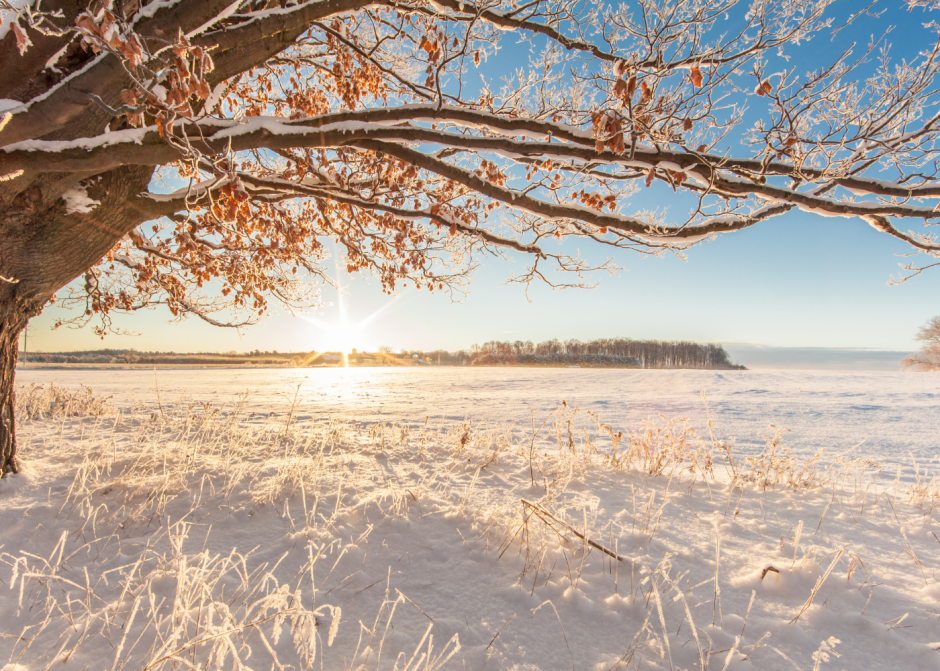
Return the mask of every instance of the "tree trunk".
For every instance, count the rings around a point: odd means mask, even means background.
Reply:
[[[78,177],[53,173],[41,175],[30,182],[6,181],[0,189],[0,475],[17,472],[14,414],[14,379],[19,336],[30,318],[38,314],[55,293],[92,267],[125,235],[152,216],[140,194],[146,192],[153,171],[152,167],[126,166],[79,181]],[[63,197],[64,192],[79,184],[93,206],[89,211],[68,209]]]
[[[14,410],[15,394],[14,383],[15,367],[18,354],[18,338],[26,323],[25,316],[12,305],[0,306],[0,475],[18,472],[16,453]]]

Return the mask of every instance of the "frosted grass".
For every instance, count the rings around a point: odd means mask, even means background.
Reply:
[[[715,429],[668,417],[621,434],[595,413],[567,403],[526,423],[424,420],[419,426],[303,418],[305,401],[296,385],[269,405],[172,399],[165,388],[139,403],[116,407],[84,390],[25,388],[17,396],[22,472],[0,482],[0,649],[1,671],[102,668],[117,670],[338,668],[359,671],[430,669],[575,669],[587,671],[693,669],[700,671],[936,668],[940,492],[933,468],[908,469],[911,483],[860,459],[838,459],[830,466],[789,456],[781,429],[774,429],[760,459],[740,454],[722,436],[721,417],[711,408]]]
[[[929,463],[940,454],[940,377],[923,374],[870,372],[793,372],[548,369],[516,368],[428,368],[276,369],[157,369],[156,382],[165,404],[187,398],[231,403],[245,393],[257,418],[286,413],[300,383],[296,409],[297,419],[334,419],[367,424],[392,421],[421,425],[427,419],[529,425],[532,415],[545,417],[563,401],[596,414],[607,424],[626,431],[639,429],[643,420],[661,415],[688,418],[693,426],[704,428],[707,419],[701,393],[706,392],[712,415],[724,438],[734,439],[738,454],[757,454],[776,428],[784,429],[783,443],[804,460],[824,449],[830,457],[850,450],[851,456],[872,458],[887,464]],[[19,369],[19,384],[54,382],[73,389],[84,383],[119,405],[157,404],[154,370],[150,369],[97,370]]]

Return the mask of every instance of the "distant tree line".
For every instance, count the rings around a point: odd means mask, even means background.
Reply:
[[[575,366],[613,368],[640,368],[640,362],[636,357],[601,354],[570,354],[566,353],[546,354],[521,354],[517,355],[503,352],[487,352],[476,355],[471,362],[473,366],[502,365],[514,365],[552,367]]]
[[[20,352],[21,363],[71,364],[214,365],[243,365],[289,367],[302,367],[328,364],[362,366],[389,365],[442,365],[446,366],[481,365],[565,366],[574,365],[594,367],[655,368],[745,369],[732,363],[727,352],[719,345],[679,341],[643,341],[619,338],[594,340],[586,342],[550,340],[537,344],[530,341],[501,342],[493,341],[474,346],[469,350],[415,350],[403,349],[394,354],[390,347],[381,347],[374,353],[351,351],[345,359],[341,352],[282,352],[272,351],[183,353],[138,351],[134,349],[108,349],[66,352]],[[326,363],[317,355],[335,355]]]
[[[368,366],[381,365],[468,365],[473,355],[470,351],[463,350],[452,352],[441,350],[425,351],[404,349],[394,354],[390,348],[382,347],[376,352],[370,353],[353,350],[344,357],[344,353],[339,351],[313,352],[287,352],[269,351],[180,353],[176,352],[140,351],[133,349],[106,349],[83,351],[53,352],[19,352],[19,362],[30,364],[77,364],[92,365],[107,364],[174,365],[241,365],[291,367],[303,367],[337,363]],[[331,357],[329,361],[323,361],[323,355]]]
[[[62,352],[20,352],[19,362],[38,363],[119,364],[140,364],[191,365],[222,364],[235,362],[262,365],[283,365],[291,358],[291,353],[263,352],[256,350],[251,352],[239,353],[232,351],[224,353],[199,353],[149,352],[132,349],[102,349],[98,350]]]
[[[577,340],[560,341],[555,339],[536,344],[530,341],[501,342],[491,341],[475,347],[472,363],[479,365],[502,363],[506,365],[552,365],[548,362],[576,364],[617,365],[652,369],[678,368],[744,370],[743,366],[732,363],[726,350],[720,345],[680,341],[635,340],[623,338],[611,338],[584,342]]]

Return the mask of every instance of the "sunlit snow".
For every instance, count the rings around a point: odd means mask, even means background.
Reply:
[[[938,466],[938,379],[931,375],[495,368],[19,370],[19,436],[23,472],[0,482],[0,670],[49,669],[296,668],[363,669],[712,669],[935,669],[940,658],[937,506],[940,492],[929,474]],[[51,392],[51,381],[70,390],[89,384],[95,392]],[[715,436],[707,427],[704,390]]]

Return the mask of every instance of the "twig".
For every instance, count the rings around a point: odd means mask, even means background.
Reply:
[[[903,526],[901,526],[900,531],[907,545],[907,550],[922,574],[926,586],[929,586],[923,564],[921,562],[917,556],[904,530]]]
[[[839,550],[824,574],[817,581],[808,599],[801,608],[799,612],[789,623],[790,624],[796,623],[804,613],[808,610],[820,588],[828,577],[839,560],[844,551],[844,548]]]
[[[166,420],[166,416],[162,404],[158,383],[155,365],[153,369],[154,374],[156,395],[157,396],[158,406],[160,410],[161,416]]]
[[[483,666],[481,667],[481,671],[486,665],[490,656],[490,651],[495,641],[508,624],[513,620],[516,615],[515,612],[504,624],[497,632],[492,639],[488,645],[485,651],[485,658]]]
[[[716,538],[716,560],[714,582],[713,618],[712,625],[715,625],[716,621],[716,616],[719,623],[721,622],[720,603],[719,569],[720,561],[720,538],[718,528],[715,528]]]
[[[426,613],[409,598],[400,591],[401,590],[396,589],[396,592],[403,598],[410,603],[420,612],[433,623],[435,621]]]
[[[620,556],[602,545],[590,539],[536,504],[530,502],[521,498],[523,505],[531,508],[536,515],[551,527],[550,520],[560,525],[592,547],[619,561],[625,561],[625,558]],[[556,528],[556,533],[560,533]]]

